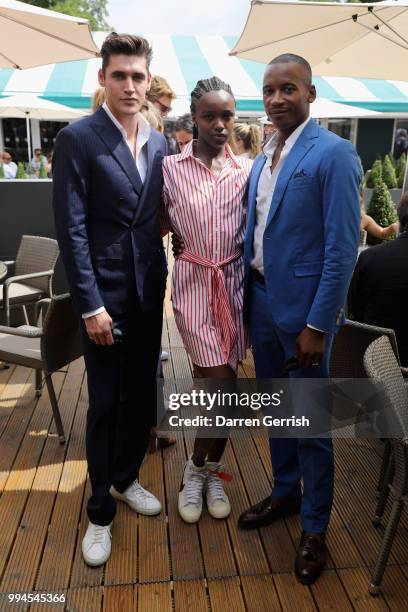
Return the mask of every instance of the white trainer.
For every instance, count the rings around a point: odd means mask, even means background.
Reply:
[[[109,559],[111,552],[111,528],[112,524],[105,526],[101,526],[90,522],[82,542],[82,551],[85,562],[90,566],[99,566],[104,564]]]
[[[169,359],[169,352],[165,350],[162,350],[161,353],[161,361],[164,361]]]
[[[183,520],[188,523],[194,523],[198,521],[202,513],[203,495],[204,488],[207,477],[207,471],[206,466],[200,467],[195,466],[191,458],[187,462],[184,469],[183,477],[179,493],[178,502],[178,507],[179,513]]]
[[[151,493],[141,486],[137,479],[122,493],[119,493],[113,486],[109,489],[112,496],[119,500],[123,501],[128,504],[131,509],[138,513],[146,515],[155,515],[160,513],[162,509],[162,506],[159,500]]]
[[[206,466],[208,473],[206,484],[206,500],[208,511],[213,518],[220,519],[228,517],[231,511],[231,506],[227,495],[224,490],[223,479],[219,476],[218,472],[222,471],[222,466],[217,462],[210,462],[206,461]]]

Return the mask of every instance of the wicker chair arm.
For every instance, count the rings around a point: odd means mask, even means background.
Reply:
[[[24,281],[36,278],[47,277],[49,278],[48,285],[48,291],[51,296],[51,285],[52,279],[54,272],[53,270],[47,270],[47,271],[32,273],[21,275],[13,276],[8,278],[4,281],[3,288],[3,308],[5,311],[6,322],[9,326],[10,320],[10,313],[9,292],[9,288],[11,284],[17,282]]]

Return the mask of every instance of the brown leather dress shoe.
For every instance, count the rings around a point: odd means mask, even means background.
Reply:
[[[280,498],[269,496],[263,500],[242,513],[238,520],[238,526],[242,529],[251,529],[266,526],[281,518],[299,513],[301,505],[301,498]]]
[[[304,585],[309,585],[315,582],[322,572],[324,568],[327,558],[327,549],[325,543],[325,534],[301,532],[302,534],[295,562],[295,572],[297,580]]]

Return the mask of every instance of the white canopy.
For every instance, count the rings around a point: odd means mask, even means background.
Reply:
[[[67,107],[63,105],[28,94],[22,94],[0,99],[0,117],[17,118],[26,118],[28,160],[32,157],[29,119],[51,120],[58,120],[62,121],[75,119],[84,115],[83,111]]]
[[[69,16],[14,0],[0,0],[0,68],[28,68],[45,64],[90,58],[98,56],[98,49],[93,40],[87,20]]]
[[[406,67],[408,63],[408,0],[389,1],[371,4],[282,1],[278,0],[252,0],[250,12],[243,32],[231,54],[244,58],[266,63],[282,53],[293,53],[305,57],[311,65],[315,75],[401,80],[408,80]]]

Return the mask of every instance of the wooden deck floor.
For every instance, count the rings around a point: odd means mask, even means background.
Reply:
[[[0,372],[0,593],[35,592],[65,594],[69,611],[183,611],[273,611],[332,610],[347,611],[406,610],[408,595],[408,519],[403,517],[383,584],[383,594],[375,599],[367,591],[370,569],[376,557],[382,532],[371,525],[370,520],[374,502],[375,478],[380,462],[380,447],[364,441],[336,440],[336,493],[328,539],[330,558],[327,569],[319,581],[310,588],[298,585],[292,572],[296,544],[301,530],[297,516],[258,531],[242,532],[237,529],[236,522],[241,511],[270,492],[270,462],[266,437],[246,438],[228,443],[225,462],[234,479],[227,487],[233,510],[228,521],[214,521],[205,511],[198,525],[186,525],[177,515],[177,493],[183,465],[192,444],[191,437],[180,439],[175,447],[148,456],[142,468],[141,482],[162,500],[164,511],[157,517],[137,516],[121,503],[114,524],[112,556],[104,568],[89,569],[81,558],[81,542],[86,524],[85,504],[89,491],[85,458],[84,437],[87,393],[82,360],[71,364],[67,372],[55,374],[55,382],[68,441],[65,447],[60,446],[56,437],[46,391],[38,401],[34,398],[33,372],[24,368],[12,368]],[[183,378],[190,373],[190,367],[167,300],[163,344],[171,353],[171,359],[164,363],[165,378]],[[253,376],[253,365],[250,357],[240,370],[240,376]],[[0,610],[27,609],[26,605],[10,606],[4,595],[0,600]],[[43,606],[44,610],[62,609],[62,605]],[[39,604],[30,609],[42,609]]]

